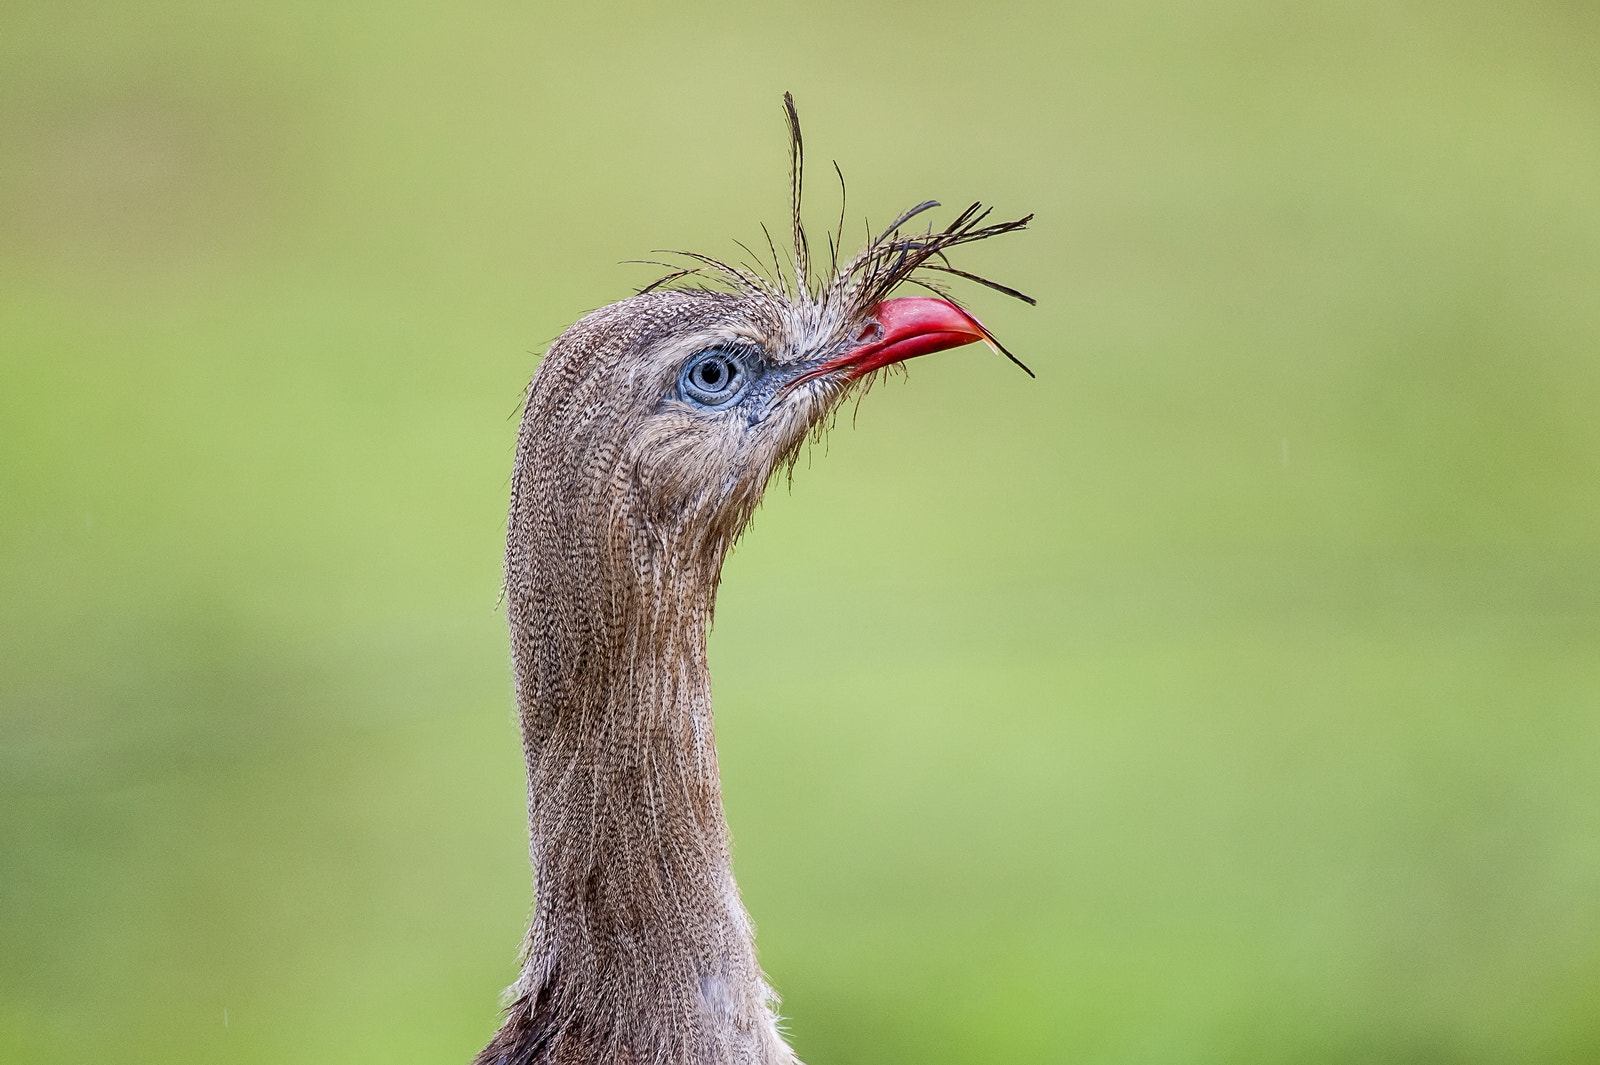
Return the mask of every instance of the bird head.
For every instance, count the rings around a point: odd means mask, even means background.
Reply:
[[[829,269],[818,276],[800,214],[804,150],[792,101],[786,94],[792,153],[793,252],[787,275],[773,250],[771,270],[685,252],[685,265],[633,296],[591,313],[554,342],[530,386],[519,448],[508,560],[510,578],[552,553],[630,584],[640,579],[656,588],[684,569],[694,570],[714,590],[722,559],[747,522],[775,471],[792,462],[810,434],[821,429],[844,398],[885,370],[914,357],[982,341],[1013,359],[982,324],[930,278],[927,271],[963,277],[1028,301],[1021,293],[951,266],[946,256],[954,247],[1024,228],[1031,218],[986,224],[987,212],[974,203],[941,230],[907,226],[939,204],[927,201],[907,211],[852,258],[841,262],[834,234],[828,236]],[[895,297],[894,291],[904,282],[920,284],[937,295]]]

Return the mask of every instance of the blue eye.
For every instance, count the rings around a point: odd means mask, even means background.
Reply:
[[[697,354],[685,368],[680,378],[679,389],[684,397],[701,405],[712,407],[723,407],[740,396],[745,390],[748,375],[738,356],[726,350],[714,348]]]

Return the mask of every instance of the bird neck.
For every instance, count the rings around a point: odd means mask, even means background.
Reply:
[[[535,872],[535,910],[507,1022],[496,1042],[525,1056],[481,1056],[479,1061],[617,1061],[787,1063],[794,1059],[777,1033],[772,994],[755,960],[752,929],[734,882],[714,744],[706,637],[720,564],[682,567],[660,556],[606,568],[616,579],[578,582],[576,565],[509,567],[508,601],[529,791],[530,850]]]

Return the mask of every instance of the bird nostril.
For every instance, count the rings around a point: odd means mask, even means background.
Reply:
[[[877,342],[883,338],[884,330],[880,323],[876,321],[869,321],[857,329],[852,339],[853,344],[862,345]]]

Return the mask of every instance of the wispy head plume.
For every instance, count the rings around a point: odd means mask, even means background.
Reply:
[[[1036,300],[1014,288],[952,265],[947,254],[958,247],[1027,228],[1033,214],[1011,221],[987,222],[993,210],[975,202],[939,231],[928,225],[919,231],[905,232],[909,223],[942,204],[930,199],[906,210],[876,237],[869,228],[866,245],[852,257],[841,263],[846,188],[842,171],[833,163],[842,190],[838,231],[828,234],[829,274],[817,279],[803,217],[804,145],[799,116],[791,93],[785,92],[783,100],[790,150],[791,262],[787,277],[770,233],[763,229],[774,268],[769,276],[760,256],[740,244],[754,262],[733,263],[698,253],[672,249],[657,253],[690,260],[694,265],[685,267],[655,260],[634,260],[667,267],[671,271],[638,291],[646,292],[665,287],[706,287],[707,282],[755,297],[809,309],[823,317],[851,322],[888,297],[902,284],[914,284],[960,306],[960,300],[927,273],[959,277],[1035,306]],[[989,344],[1030,375],[1032,371],[990,335]]]

